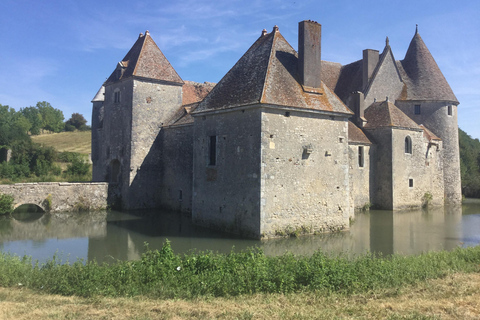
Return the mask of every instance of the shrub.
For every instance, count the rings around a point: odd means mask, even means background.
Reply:
[[[74,176],[80,176],[88,174],[90,167],[90,165],[81,159],[77,158],[74,158],[71,164],[68,165],[66,171],[67,175]]]
[[[13,196],[5,194],[1,194],[0,192],[0,215],[8,214],[9,213],[13,212],[13,204],[14,200]]]

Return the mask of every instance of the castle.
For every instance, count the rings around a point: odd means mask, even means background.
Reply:
[[[272,237],[294,229],[309,233],[347,229],[354,210],[372,204],[377,208],[396,210],[421,206],[427,202],[433,205],[461,202],[457,112],[458,101],[419,34],[417,28],[403,61],[395,60],[388,38],[382,52],[370,49],[363,50],[363,58],[347,65],[321,60],[321,25],[313,21],[299,22],[298,53],[283,37],[276,25],[270,33],[265,30],[218,84],[183,81],[147,32],[141,35],[92,100],[92,139],[93,180],[110,182],[110,198],[124,209],[165,208],[190,213],[194,223],[252,238]]]

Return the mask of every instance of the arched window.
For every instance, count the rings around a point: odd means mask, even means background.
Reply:
[[[408,135],[405,139],[405,153],[412,154],[412,142],[410,137]]]

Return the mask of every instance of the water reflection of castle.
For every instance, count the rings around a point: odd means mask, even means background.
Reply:
[[[160,216],[140,217],[117,213],[109,213],[100,218],[97,214],[77,217],[73,216],[66,219],[60,215],[46,215],[35,221],[23,222],[10,219],[0,220],[0,245],[3,250],[10,248],[9,243],[28,240],[34,243],[33,249],[52,253],[44,259],[51,258],[58,248],[44,248],[61,242],[84,238],[78,244],[89,248],[78,248],[79,252],[89,252],[83,257],[76,252],[63,252],[64,257],[70,254],[70,261],[80,258],[102,262],[112,262],[116,260],[132,260],[139,259],[144,249],[144,245],[147,241],[152,249],[160,248],[165,240],[169,239],[175,252],[179,253],[186,252],[191,249],[230,252],[234,245],[237,251],[256,245],[263,248],[267,255],[279,255],[286,251],[308,255],[319,249],[326,252],[362,253],[368,251],[386,254],[396,253],[411,254],[434,250],[451,250],[462,244],[475,245],[480,244],[480,204],[465,206],[463,216],[461,207],[434,208],[427,211],[394,212],[390,211],[373,211],[369,213],[359,214],[352,228],[346,232],[303,237],[296,239],[275,239],[263,241],[234,238],[230,235],[217,233],[192,225],[190,219],[181,215],[166,213]],[[33,255],[24,248],[17,255]],[[464,219],[469,219],[468,226]]]

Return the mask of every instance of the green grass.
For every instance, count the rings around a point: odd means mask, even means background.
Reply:
[[[159,252],[148,250],[139,261],[120,261],[111,265],[79,261],[71,264],[61,263],[55,258],[44,265],[32,267],[32,262],[28,257],[20,258],[5,254],[0,254],[0,286],[21,286],[48,293],[88,297],[95,296],[130,296],[145,295],[158,298],[185,298],[231,296],[261,293],[285,293],[304,292],[341,293],[363,293],[386,288],[399,288],[430,279],[440,278],[455,272],[480,272],[480,247],[459,249],[449,252],[433,252],[415,256],[400,256],[380,257],[373,255],[363,255],[353,259],[344,257],[329,257],[320,251],[309,257],[287,254],[277,257],[267,257],[260,249],[254,249],[226,254],[203,252],[180,255],[174,254],[168,241]]]
[[[91,131],[76,131],[74,132],[68,132],[54,133],[31,136],[32,140],[37,143],[55,148],[57,151],[62,152],[66,151],[71,152],[75,152],[87,155],[91,153]]]

